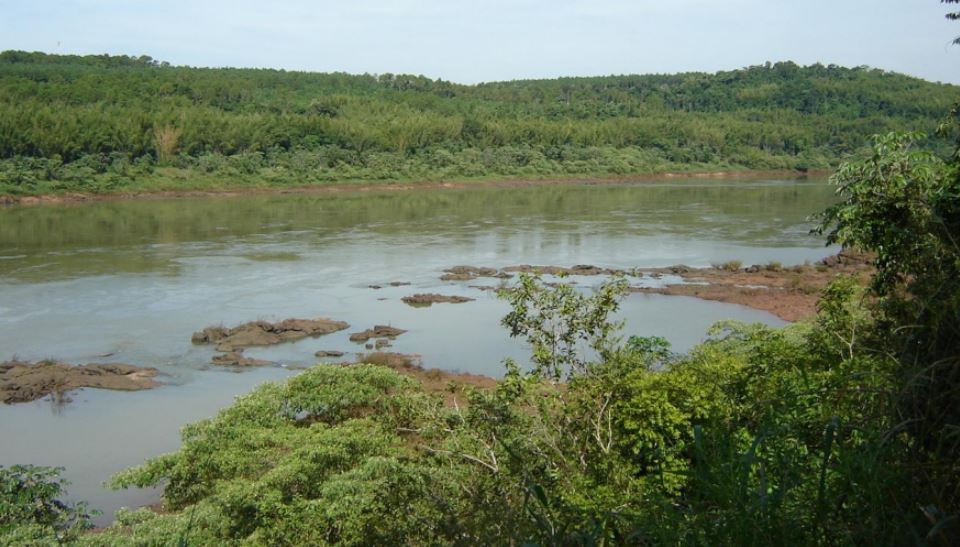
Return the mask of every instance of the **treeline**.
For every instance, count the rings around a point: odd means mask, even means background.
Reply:
[[[148,180],[156,184],[197,173],[207,173],[206,181],[228,179],[281,184],[347,180],[559,175],[598,175],[690,169],[805,169],[835,166],[843,156],[863,148],[869,135],[909,126],[931,131],[958,94],[958,88],[874,69],[779,63],[714,74],[697,73],[520,81],[466,86],[420,76],[325,74],[253,69],[205,69],[169,66],[146,56],[67,56],[11,51],[0,53],[0,193],[32,193],[70,189],[110,189]]]

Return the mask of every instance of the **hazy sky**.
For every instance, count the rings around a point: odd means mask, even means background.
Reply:
[[[769,61],[790,60],[803,64],[818,62],[849,66],[868,65],[940,81],[960,83],[960,47],[949,44],[960,32],[960,23],[943,19],[949,8],[935,0],[505,0],[467,2],[459,0],[295,0],[283,1],[211,0],[60,0],[0,0],[0,48],[83,54],[147,54],[175,65],[265,67],[318,71],[415,73],[464,83],[555,76],[727,70]]]

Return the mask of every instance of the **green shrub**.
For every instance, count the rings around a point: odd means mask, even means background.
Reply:
[[[35,545],[58,544],[76,539],[83,531],[92,527],[91,519],[96,513],[89,510],[85,503],[71,504],[61,501],[68,483],[59,476],[62,469],[24,465],[15,465],[7,467],[0,466],[0,545]]]

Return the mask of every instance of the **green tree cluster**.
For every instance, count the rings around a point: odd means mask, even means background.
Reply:
[[[419,76],[326,74],[246,69],[205,69],[170,66],[147,57],[51,55],[7,50],[0,54],[0,193],[33,194],[72,190],[107,191],[255,184],[266,185],[314,184],[334,181],[610,175],[692,169],[807,169],[835,167],[844,156],[862,149],[872,134],[906,126],[933,131],[938,117],[957,96],[957,88],[875,69],[777,63],[712,74],[699,73],[536,80],[464,85]]]
[[[15,465],[7,467],[0,466],[0,545],[33,545],[60,544],[76,540],[80,534],[92,527],[90,519],[97,513],[89,510],[85,503],[70,504],[58,499],[64,496],[67,483],[58,476],[62,469],[23,465]]]
[[[950,20],[960,20],[960,12],[949,12],[944,16]],[[956,0],[941,0],[942,3],[951,4],[960,3],[960,1]],[[960,37],[958,37],[952,42],[955,44],[960,45]]]

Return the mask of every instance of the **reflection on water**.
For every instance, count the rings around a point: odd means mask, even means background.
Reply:
[[[109,514],[120,505],[153,500],[155,493],[106,493],[97,485],[115,471],[177,446],[180,425],[211,414],[256,383],[290,374],[281,366],[233,374],[208,367],[212,348],[191,345],[190,333],[209,325],[291,317],[327,317],[350,322],[351,330],[272,348],[250,349],[246,354],[290,367],[310,365],[316,350],[367,351],[347,339],[350,333],[384,323],[407,329],[391,350],[422,354],[425,365],[499,376],[505,356],[523,360],[527,351],[498,325],[507,308],[493,293],[468,286],[495,284],[495,280],[455,283],[439,282],[442,269],[459,264],[500,267],[513,264],[575,265],[588,264],[620,268],[663,266],[680,263],[696,266],[736,259],[748,264],[775,260],[787,265],[828,255],[821,241],[809,235],[808,216],[830,204],[833,190],[821,180],[805,181],[687,181],[617,185],[576,185],[311,195],[252,196],[214,199],[151,200],[0,209],[0,361],[15,355],[28,360],[54,358],[70,362],[118,361],[159,367],[173,386],[134,394],[86,391],[65,406],[47,401],[0,408],[0,438],[19,441],[0,445],[0,464],[23,462],[66,466],[74,496],[92,500]],[[631,295],[619,315],[628,321],[625,334],[664,335],[681,351],[698,342],[711,322],[726,318],[782,324],[768,314],[739,307],[678,297]],[[417,309],[402,304],[399,298],[418,292],[466,295],[476,302]],[[411,286],[389,287],[390,281],[408,281]],[[578,279],[587,286],[598,279]]]
[[[408,253],[411,248],[455,259],[483,259],[504,263],[536,259],[562,262],[579,259],[636,266],[666,265],[679,260],[706,266],[708,262],[735,259],[748,263],[774,259],[788,264],[824,254],[819,242],[808,235],[807,216],[824,208],[832,200],[832,189],[821,180],[802,182],[751,181],[737,182],[688,181],[629,185],[561,185],[511,189],[491,188],[315,195],[248,196],[216,199],[123,201],[0,210],[0,276],[29,281],[120,273],[178,275],[183,256],[244,255],[253,260],[286,259],[302,252],[323,255],[329,262],[360,258],[364,266],[376,268],[378,256]]]

